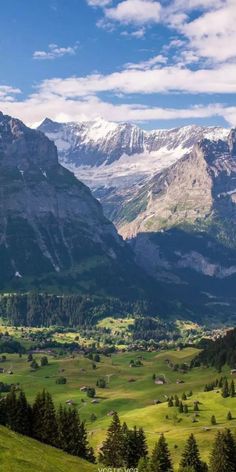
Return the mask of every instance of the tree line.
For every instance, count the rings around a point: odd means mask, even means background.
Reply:
[[[4,397],[0,397],[0,424],[7,427],[16,432],[33,438],[41,442],[60,449],[70,454],[84,459],[92,463],[96,462],[94,451],[89,445],[85,423],[81,421],[76,408],[60,405],[58,409],[55,408],[52,397],[45,389],[37,395],[31,406],[27,400],[24,391],[13,386],[10,392]],[[143,429],[135,427],[130,430],[126,423],[121,424],[118,414],[115,411],[105,439],[99,451],[98,462],[106,467],[119,468],[137,468],[138,472],[173,472],[173,460],[165,436],[161,434],[152,451],[148,452],[147,440]],[[229,428],[217,432],[211,450],[209,464],[205,463],[201,458],[197,442],[193,434],[188,437],[181,456],[178,472],[236,472],[236,440]]]
[[[164,435],[161,434],[149,456],[148,451],[146,438],[143,430],[135,428],[129,431],[126,424],[121,424],[119,417],[115,412],[105,440],[99,452],[99,462],[103,464],[107,467],[120,468],[137,468],[138,472],[173,472],[173,463],[167,442]],[[202,461],[197,443],[193,434],[190,435],[186,442],[180,461],[178,472],[236,472],[236,441],[234,436],[229,429],[217,431],[210,455],[209,465]]]
[[[80,457],[93,463],[95,460],[93,449],[89,446],[85,424],[80,418],[75,408],[60,406],[56,411],[52,397],[48,392],[44,390],[36,396],[35,400],[32,406],[28,402],[23,390],[12,387],[10,392],[4,397],[0,398],[0,424],[8,427],[12,430],[20,434],[28,436],[46,444],[56,447],[72,455]]]
[[[7,320],[14,326],[46,327],[54,325],[74,327],[79,325],[82,326],[90,326],[95,324],[99,318],[108,316],[112,313],[116,313],[117,316],[123,316],[129,314],[137,315],[149,313],[152,309],[151,304],[142,299],[133,301],[117,299],[118,298],[99,297],[88,295],[63,295],[59,296],[53,294],[41,293],[35,292],[24,293],[6,294],[0,295],[0,317]]]
[[[196,367],[202,364],[207,366],[211,366],[216,368],[220,372],[222,368],[225,364],[232,368],[236,368],[236,328],[228,331],[225,336],[219,338],[214,341],[210,340],[203,340],[199,343],[199,347],[203,349],[197,357],[192,361],[191,366]]]

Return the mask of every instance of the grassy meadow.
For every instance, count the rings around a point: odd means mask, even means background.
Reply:
[[[112,418],[107,414],[113,410],[118,412],[122,421],[126,421],[129,427],[136,425],[144,428],[150,449],[154,444],[160,433],[164,432],[169,444],[172,455],[177,466],[186,438],[193,431],[198,441],[203,459],[207,460],[209,453],[209,444],[213,440],[216,429],[226,427],[236,428],[236,398],[229,398],[223,399],[219,390],[208,392],[203,392],[204,385],[226,374],[230,380],[230,374],[229,369],[219,375],[214,369],[201,367],[193,369],[184,374],[173,370],[168,366],[167,359],[175,364],[188,363],[199,351],[194,348],[186,348],[182,350],[172,350],[156,352],[122,352],[114,354],[110,357],[101,356],[101,361],[96,363],[96,370],[92,366],[93,362],[81,355],[62,357],[48,356],[49,365],[32,372],[26,355],[7,354],[7,361],[1,364],[6,372],[0,374],[0,381],[7,383],[19,383],[26,393],[29,400],[32,402],[37,392],[45,388],[52,394],[56,405],[72,400],[78,409],[82,419],[86,420],[90,442],[97,452],[104,438]],[[190,411],[186,414],[180,414],[177,407],[169,408],[165,397],[176,394],[180,396],[191,391],[194,393],[185,401]],[[79,390],[84,386],[91,386],[96,388],[97,399],[99,403],[93,404],[91,399],[84,393]],[[166,380],[165,385],[156,385],[152,377],[154,373],[158,376],[164,376]],[[95,386],[98,378],[105,378],[108,383],[107,388],[100,389]],[[199,415],[193,423],[193,402],[199,400]],[[136,360],[142,355],[142,367],[130,367],[130,360]],[[63,385],[56,384],[56,379],[61,375],[67,378],[67,383]],[[214,413],[217,421],[216,427],[211,425],[211,417]],[[230,422],[226,418],[229,409],[234,417]],[[42,354],[37,354],[33,357],[39,362]],[[185,381],[184,383],[176,384],[177,379]],[[91,414],[96,415],[96,420],[91,420]],[[157,400],[161,400],[162,404],[153,404]],[[13,374],[6,373],[11,370]]]

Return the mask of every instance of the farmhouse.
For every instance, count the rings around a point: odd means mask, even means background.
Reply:
[[[181,379],[177,379],[176,382],[176,384],[182,384],[185,382]]]
[[[84,386],[83,385],[80,389],[81,392],[87,392],[88,387]]]
[[[113,411],[108,412],[107,415],[108,416],[113,416],[115,413],[115,411],[111,410]]]
[[[67,399],[66,404],[70,405],[74,405],[75,404],[73,400],[68,400]]]
[[[165,379],[163,378],[158,378],[155,380],[155,384],[157,385],[161,385],[165,384]]]
[[[236,369],[232,369],[231,371],[231,375],[236,375]]]

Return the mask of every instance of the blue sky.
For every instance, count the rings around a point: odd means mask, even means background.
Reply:
[[[107,120],[139,122],[142,127],[149,128],[181,126],[194,123],[212,125],[236,126],[236,0],[39,0],[21,1],[9,0],[1,5],[0,28],[0,56],[1,64],[0,87],[0,109],[21,119],[31,125],[39,122],[46,116],[59,121],[88,120],[101,117]]]

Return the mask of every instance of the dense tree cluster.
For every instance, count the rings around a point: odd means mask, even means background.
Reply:
[[[60,296],[52,294],[33,292],[22,294],[20,293],[16,294],[0,295],[0,315],[3,319],[7,319],[13,326],[36,326],[36,327],[56,325],[73,327],[80,325],[94,325],[99,318],[108,316],[112,313],[116,313],[117,316],[126,316],[127,314],[140,315],[148,314],[153,308],[143,299],[133,301],[123,300],[114,298],[79,295],[62,295]]]
[[[208,366],[213,366],[219,371],[221,371],[222,367],[226,364],[232,368],[236,368],[236,329],[232,329],[226,333],[226,335],[214,341],[210,340],[204,342],[203,347],[204,347],[200,354],[192,361],[192,367],[197,366],[201,364]]]
[[[129,429],[125,423],[121,426],[120,420],[116,412],[114,413],[112,422],[108,430],[106,439],[101,448],[98,460],[106,466],[117,468],[125,467],[126,468],[136,468],[141,458],[146,458],[148,453],[146,439],[142,428],[138,429],[135,426],[133,429]]]
[[[56,410],[51,395],[44,390],[38,394],[32,406],[29,404],[23,391],[12,387],[7,396],[0,399],[0,424],[9,428],[18,433],[32,437],[44,443],[58,448],[68,453],[85,459],[91,462],[95,461],[93,450],[88,446],[87,434],[84,422],[81,422],[77,410],[74,408],[61,406],[57,412]]]

